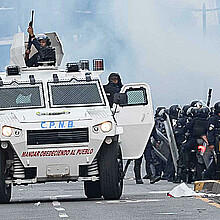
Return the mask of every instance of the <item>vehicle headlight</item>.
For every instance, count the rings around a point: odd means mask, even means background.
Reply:
[[[109,132],[112,128],[112,123],[108,121],[104,122],[100,125],[100,127],[103,132]]]
[[[2,129],[2,134],[7,137],[10,137],[12,134],[12,128],[8,126],[3,126]]]

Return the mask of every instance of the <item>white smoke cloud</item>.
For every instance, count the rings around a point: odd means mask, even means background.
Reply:
[[[214,88],[214,97],[213,101],[220,99],[218,96],[219,92],[218,84],[220,68],[218,48],[219,48],[218,32],[214,30],[210,30],[205,40],[203,39],[201,27],[197,26],[191,10],[195,7],[202,7],[202,4],[192,4],[192,1],[170,1],[166,0],[160,1],[151,1],[141,0],[137,1],[128,0],[128,20],[129,38],[130,42],[133,47],[133,53],[136,56],[133,64],[120,61],[118,65],[124,77],[129,77],[129,81],[134,79],[137,81],[146,81],[151,85],[153,92],[153,97],[155,105],[164,105],[168,106],[175,103],[188,103],[195,99],[206,99],[206,93],[209,87]],[[116,19],[120,24],[120,15],[116,14]],[[118,8],[123,8],[124,1],[119,1],[123,3]],[[123,32],[123,24],[121,24],[121,32]],[[132,72],[129,70],[132,64]],[[122,64],[123,62],[125,71],[124,72]],[[130,56],[129,52],[126,56]]]
[[[106,71],[102,78],[106,83],[107,75],[112,71],[117,71],[121,74],[124,83],[133,82],[147,82],[151,87],[155,106],[161,105],[182,104],[191,102],[194,99],[206,99],[207,91],[210,86],[214,89],[213,102],[220,99],[219,95],[220,91],[218,84],[220,76],[220,56],[218,51],[220,46],[218,26],[207,26],[207,35],[204,40],[202,33],[202,27],[198,25],[198,19],[201,20],[201,17],[195,17],[193,10],[202,8],[203,3],[206,2],[208,8],[213,6],[208,4],[214,0],[139,0],[135,1],[131,0],[83,0],[79,1],[75,0],[61,0],[45,1],[39,0],[35,2],[27,0],[11,0],[5,2],[5,6],[17,8],[12,20],[8,18],[9,22],[13,22],[15,28],[14,33],[16,33],[18,24],[24,32],[26,31],[31,9],[35,9],[36,13],[34,25],[37,33],[42,32],[56,31],[63,42],[65,54],[63,65],[68,61],[75,61],[81,59],[104,58],[106,65]],[[8,30],[2,28],[2,33]]]

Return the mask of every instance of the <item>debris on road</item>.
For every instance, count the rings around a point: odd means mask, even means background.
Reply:
[[[177,198],[182,197],[198,196],[201,196],[201,193],[197,193],[190,188],[184,183],[181,183],[181,184],[177,186],[173,189],[167,194],[168,196]]]
[[[36,203],[33,204],[36,206],[40,206],[41,202],[40,201]]]

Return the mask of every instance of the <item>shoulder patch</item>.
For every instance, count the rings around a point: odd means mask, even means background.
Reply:
[[[210,124],[209,129],[210,131],[214,129],[214,125],[212,124]]]

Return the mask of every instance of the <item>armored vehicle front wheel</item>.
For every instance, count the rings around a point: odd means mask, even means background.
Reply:
[[[104,198],[105,199],[119,199],[122,193],[123,185],[123,164],[121,150],[119,144],[116,142],[112,142],[110,145],[104,144],[101,149],[99,160],[99,167],[100,181],[101,191]]]
[[[8,203],[10,201],[11,195],[11,184],[9,185],[8,186],[5,182],[7,176],[6,163],[7,154],[6,153],[4,150],[0,149],[0,203]]]
[[[100,181],[94,181],[96,182],[90,181],[85,181],[84,183],[84,187],[85,195],[89,198],[101,198],[102,194],[101,195]]]

